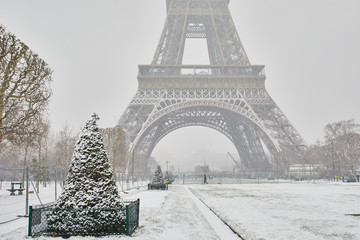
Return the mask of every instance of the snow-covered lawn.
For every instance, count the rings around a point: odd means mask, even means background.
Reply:
[[[360,185],[356,183],[294,183],[292,184],[259,184],[227,185],[193,185],[189,188],[197,195],[225,221],[246,239],[297,239],[301,240],[308,239],[342,239],[360,239],[360,217],[345,215],[348,214],[360,214]]]
[[[360,214],[360,185],[356,183],[295,183],[280,183],[278,184],[243,184],[175,185],[170,185],[168,191],[153,190],[148,192],[146,187],[132,190],[127,194],[121,192],[121,198],[132,199],[140,198],[140,226],[131,237],[108,237],[104,239],[133,239],[137,240],[154,239],[220,239],[194,202],[186,188],[187,187],[209,206],[246,239],[268,239],[272,240],[283,239],[308,239],[312,240],[333,239],[360,239],[360,217],[350,216],[344,214]],[[13,218],[18,214],[24,214],[25,196],[10,196],[4,185],[0,193],[0,223]],[[0,239],[27,239],[27,218],[22,218],[11,222],[0,224]],[[54,201],[54,184],[40,190],[40,196],[43,203]],[[36,195],[30,194],[30,204],[39,204]],[[72,237],[69,239],[94,239],[87,237]],[[54,238],[40,237],[38,239],[52,239]]]
[[[121,192],[121,197],[125,199],[135,199],[140,198],[140,226],[131,237],[122,236],[118,237],[114,236],[106,237],[106,239],[134,239],[139,240],[182,239],[219,239],[209,224],[191,199],[186,190],[182,185],[172,185],[169,191],[154,190],[149,191],[144,187],[137,190],[132,190],[126,194]],[[0,224],[0,239],[27,239],[27,218],[22,218],[12,222]],[[5,191],[0,191],[0,207],[9,204],[13,201],[20,201],[25,198],[21,196],[9,196],[9,193]],[[53,202],[54,194],[54,188],[41,188],[40,196],[45,196],[44,199],[41,197],[43,203],[47,202],[46,199]],[[90,237],[72,237],[69,239],[97,239]],[[22,205],[26,202],[22,202],[20,206],[17,202],[17,206],[21,209],[18,213],[24,214]],[[31,196],[33,204],[39,204],[32,194]],[[54,239],[49,237],[39,237],[36,239]],[[0,222],[6,221],[0,214]],[[8,211],[4,208],[0,208],[4,213]],[[17,215],[11,214],[14,218]]]
[[[27,226],[28,220],[27,218],[17,218],[18,215],[25,215],[26,198],[25,191],[24,191],[23,195],[18,195],[10,196],[10,192],[6,190],[11,188],[10,182],[3,182],[0,192],[0,239],[5,239],[1,237],[1,233],[6,233],[16,229],[22,226]],[[53,182],[46,188],[41,187],[39,195],[40,199],[43,204],[50,202],[55,201],[55,188]],[[41,203],[34,192],[33,194],[29,194],[29,205],[38,205]],[[57,190],[57,196],[59,196],[62,188],[58,185]],[[30,191],[34,189],[30,184]],[[8,221],[12,222],[4,223]],[[23,233],[26,235],[26,232]]]

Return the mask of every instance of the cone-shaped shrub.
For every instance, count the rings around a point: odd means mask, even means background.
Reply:
[[[157,165],[155,172],[154,178],[152,180],[152,184],[164,184],[164,181],[162,171],[160,165]]]
[[[57,235],[106,235],[106,233],[117,233],[120,231],[125,231],[125,217],[122,210],[123,206],[117,188],[112,176],[112,171],[96,122],[99,119],[95,113],[91,119],[87,122],[77,143],[75,149],[67,180],[67,184],[57,202],[56,207],[52,213],[48,215],[48,231]]]

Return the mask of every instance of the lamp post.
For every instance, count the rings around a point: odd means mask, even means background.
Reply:
[[[332,149],[332,160],[333,174],[333,179],[335,183],[335,172],[334,157],[334,140],[331,141]]]
[[[25,216],[28,216],[29,214],[29,169],[30,168],[26,167],[26,201],[25,212]]]
[[[132,152],[132,183],[134,187],[134,159],[135,149],[135,145]]]

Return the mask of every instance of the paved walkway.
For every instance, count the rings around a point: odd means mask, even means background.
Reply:
[[[223,221],[219,218],[197,197],[186,187],[186,190],[198,208],[202,213],[203,215],[214,230],[220,239],[227,240],[238,240],[240,239],[229,227],[225,225]]]
[[[188,193],[185,187],[180,185],[170,185],[168,191],[149,191],[139,192],[138,195],[144,203],[143,205],[140,203],[141,208],[140,213],[140,226],[132,236],[132,239],[154,239],[158,240],[167,239],[178,240],[191,239],[215,239],[220,239],[196,205]],[[166,193],[162,204],[158,205],[158,201],[154,199],[160,195]]]
[[[168,191],[146,191],[140,192],[134,197],[139,197],[143,203],[140,204],[141,208],[140,213],[140,227],[132,236],[133,239],[157,239],[183,239],[200,239],[222,239],[226,240],[239,239],[223,222],[219,219],[199,200],[188,190],[186,186],[180,185],[170,185]],[[161,201],[161,195],[163,198]]]

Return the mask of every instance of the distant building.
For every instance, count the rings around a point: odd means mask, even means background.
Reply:
[[[208,165],[203,165],[205,166],[196,166],[195,168],[195,172],[198,173],[210,173],[210,169]]]
[[[324,166],[323,166],[320,164],[291,164],[289,170],[289,175],[292,177],[311,177],[320,175],[320,173],[324,171]]]

